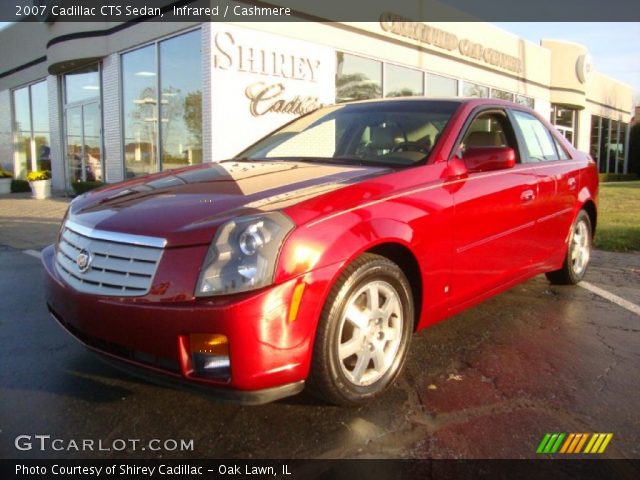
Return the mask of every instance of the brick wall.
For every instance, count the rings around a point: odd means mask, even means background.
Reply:
[[[213,159],[212,150],[212,122],[211,114],[212,110],[211,59],[211,24],[206,22],[202,24],[201,38],[202,38],[202,84],[203,91],[202,100],[202,113],[203,117],[202,122],[202,134],[203,162],[209,162]]]
[[[63,114],[61,110],[61,105],[60,90],[58,87],[58,77],[54,76],[47,76],[47,85],[50,137],[50,147],[52,178],[52,188],[59,191],[65,189],[65,174],[66,170],[65,163],[64,141],[63,134]]]
[[[120,88],[120,58],[119,54],[112,54],[103,59],[102,77],[103,85],[103,102],[102,106],[103,116],[103,127],[105,170],[105,181],[111,183],[123,180],[123,154],[120,110],[121,100],[119,96]]]

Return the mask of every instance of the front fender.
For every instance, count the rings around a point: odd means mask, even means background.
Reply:
[[[280,254],[276,276],[276,282],[285,281],[290,278],[301,275],[315,269],[336,265],[337,276],[342,269],[363,252],[383,243],[397,243],[411,249],[411,245],[415,240],[415,234],[410,225],[399,220],[388,218],[362,219],[362,212],[348,212],[332,218],[303,226],[295,231],[286,242]]]

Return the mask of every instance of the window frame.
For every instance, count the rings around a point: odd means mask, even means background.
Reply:
[[[510,134],[516,143],[514,150],[516,154],[516,166],[525,163],[523,160],[525,152],[521,141],[520,142],[519,134],[513,124],[513,119],[509,113],[509,109],[503,106],[487,104],[476,107],[470,112],[458,134],[446,161],[451,161],[454,157],[461,158],[458,155],[461,144],[466,137],[473,122],[481,115],[489,113],[497,113],[504,116],[508,126],[511,130]],[[505,132],[505,135],[509,136],[509,133]]]

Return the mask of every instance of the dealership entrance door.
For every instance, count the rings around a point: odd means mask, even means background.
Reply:
[[[100,100],[100,76],[99,65],[92,65],[64,75],[65,105],[65,127],[66,183],[67,188],[71,189],[73,183],[82,182],[103,181],[102,142],[102,118]]]

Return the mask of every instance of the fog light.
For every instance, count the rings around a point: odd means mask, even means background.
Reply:
[[[230,378],[230,362],[228,344],[228,340],[225,335],[217,334],[190,334],[190,349],[194,373],[199,376],[226,380]]]

